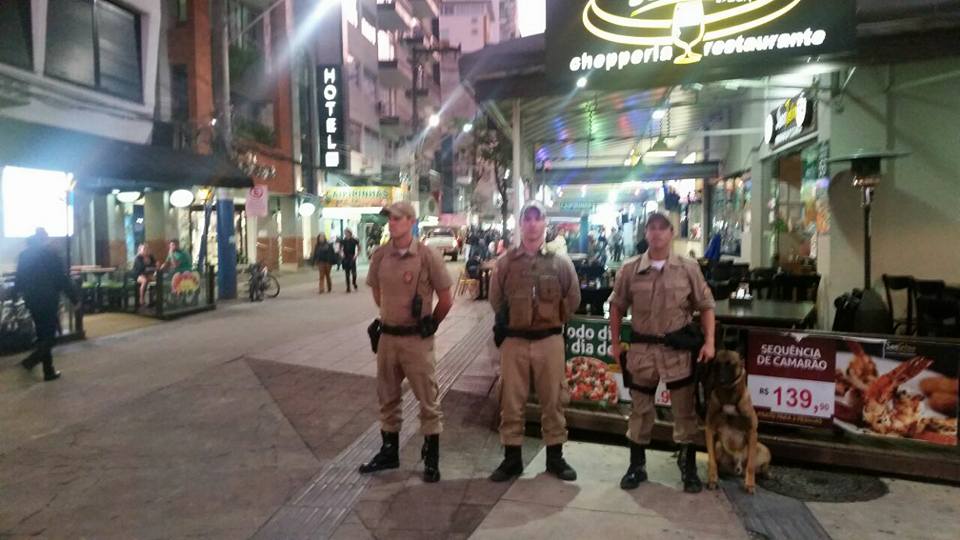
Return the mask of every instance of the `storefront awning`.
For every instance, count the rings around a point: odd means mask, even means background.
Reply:
[[[253,187],[253,179],[221,157],[195,154],[163,147],[137,144],[0,116],[0,164],[68,172],[74,174],[81,189],[137,189],[150,188],[166,190],[201,185],[229,188]]]

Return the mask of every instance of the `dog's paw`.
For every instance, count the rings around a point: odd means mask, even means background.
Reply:
[[[744,484],[744,491],[747,493],[752,495],[755,494],[755,487],[754,485]]]
[[[708,490],[714,490],[718,489],[718,485],[717,481],[713,480],[715,481],[708,481],[706,486]]]

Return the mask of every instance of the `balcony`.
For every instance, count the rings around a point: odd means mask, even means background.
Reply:
[[[378,24],[380,30],[392,31],[395,30],[403,31],[407,30],[412,26],[414,19],[409,0],[377,0]]]
[[[439,16],[438,0],[410,0],[413,10],[414,15],[419,19],[425,19],[427,18],[432,19]]]
[[[380,118],[380,133],[383,138],[395,140],[409,135],[411,130],[410,123],[410,112],[394,104],[386,102],[380,102],[377,107]]]
[[[379,59],[379,78],[381,86],[388,89],[406,89],[412,87],[413,75],[413,70],[408,58],[409,53],[402,48],[390,47],[387,49],[381,47],[378,57]]]

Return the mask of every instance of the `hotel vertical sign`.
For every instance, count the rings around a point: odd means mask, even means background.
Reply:
[[[340,170],[346,167],[344,148],[346,126],[344,122],[344,90],[342,82],[342,66],[318,66],[319,95],[320,137],[321,141],[320,158],[321,168],[327,170]]]
[[[855,18],[856,0],[548,0],[546,37],[548,77],[554,82],[567,86],[581,77],[586,78],[591,88],[623,89],[750,76],[759,71],[775,69],[779,60],[853,51],[856,43]]]

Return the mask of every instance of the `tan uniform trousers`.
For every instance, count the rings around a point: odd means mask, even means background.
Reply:
[[[682,444],[695,442],[697,431],[697,419],[695,407],[695,388],[693,384],[688,384],[682,387],[670,390],[674,426],[673,435],[674,442]],[[649,445],[656,417],[655,408],[655,395],[631,390],[632,409],[628,422],[628,430],[626,435],[632,442],[642,445]],[[652,388],[657,386],[661,378],[657,368],[657,362],[652,358],[644,358],[636,363],[637,367],[631,370],[636,385]],[[682,372],[690,373],[691,360],[688,354]]]
[[[567,439],[566,421],[563,411],[562,396],[566,381],[563,336],[558,335],[535,341],[508,337],[501,346],[501,366],[502,382],[500,435],[503,446],[522,446],[525,428],[525,407],[529,393],[531,376],[540,403],[542,416],[541,423],[543,440],[547,446],[565,443]]]
[[[438,399],[439,395],[439,387],[436,378],[436,366],[433,338],[424,339],[418,336],[396,336],[383,334],[379,342],[377,355],[378,379],[378,394],[380,405],[380,418],[383,431],[396,433],[400,431],[402,422],[402,383],[405,377],[409,382],[410,387],[420,404],[420,413],[421,431],[425,436],[442,433],[442,415]]]

